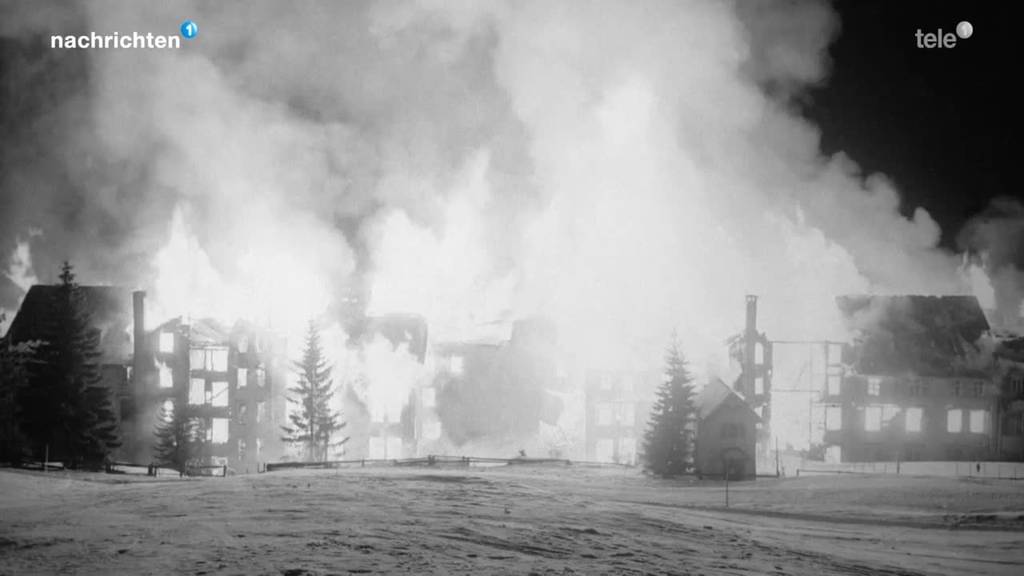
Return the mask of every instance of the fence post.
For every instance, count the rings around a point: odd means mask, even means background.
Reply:
[[[226,479],[227,471],[227,465],[225,464],[222,469],[222,477],[225,477]]]

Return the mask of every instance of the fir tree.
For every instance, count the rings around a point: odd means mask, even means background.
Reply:
[[[91,324],[90,316],[70,264],[65,262],[62,267],[61,280],[52,303],[47,341],[35,357],[30,421],[34,439],[40,452],[48,447],[52,460],[62,459],[68,467],[98,467],[107,460],[111,450],[119,446],[116,418],[110,404],[109,392],[102,380],[100,334]]]
[[[13,346],[7,338],[0,338],[0,462],[18,464],[29,455],[27,438],[22,429],[23,415],[22,404],[24,400],[27,384],[27,361],[34,352],[34,344],[26,343]],[[4,315],[0,314],[0,325],[5,321]]]
[[[294,364],[298,375],[298,384],[288,389],[293,395],[288,398],[299,406],[299,410],[288,415],[292,426],[282,426],[285,435],[282,439],[287,442],[303,446],[307,459],[313,461],[327,461],[329,447],[340,445],[347,441],[347,437],[334,441],[335,435],[345,427],[345,423],[340,420],[340,414],[330,409],[330,402],[334,394],[331,376],[332,369],[328,364],[322,348],[319,331],[314,322],[310,321],[308,326],[303,357],[301,361]]]
[[[177,402],[170,405],[165,405],[161,409],[155,431],[156,441],[154,448],[155,461],[158,465],[168,467],[178,471],[180,475],[185,475],[189,467],[199,463],[204,446],[203,437],[197,419],[189,410],[184,402]]]
[[[692,469],[694,438],[695,407],[691,376],[687,369],[687,364],[679,348],[677,340],[674,334],[666,353],[665,381],[658,390],[656,403],[652,409],[649,427],[644,436],[645,468],[650,473],[664,477],[678,476]]]

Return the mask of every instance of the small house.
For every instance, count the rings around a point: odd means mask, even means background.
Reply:
[[[720,380],[716,379],[708,383],[697,397],[697,425],[695,467],[696,474],[700,477],[728,478],[732,480],[753,479],[756,475],[756,428],[759,418],[752,408],[743,399]]]

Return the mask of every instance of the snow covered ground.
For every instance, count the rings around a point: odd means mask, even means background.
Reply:
[[[730,508],[725,508],[723,484],[653,481],[632,470],[518,466],[487,469],[385,468],[274,472],[268,474],[187,480],[76,473],[47,473],[0,470],[0,574],[188,574],[192,575],[499,574],[808,574],[1024,574],[1024,482],[844,475],[757,481],[730,485]]]

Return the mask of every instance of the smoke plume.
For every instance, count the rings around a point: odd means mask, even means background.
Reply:
[[[150,289],[173,313],[217,289],[233,295],[209,302],[256,302],[287,322],[338,303],[346,286],[368,284],[371,310],[423,313],[435,338],[468,338],[527,315],[544,314],[557,323],[565,356],[580,366],[647,368],[658,365],[666,338],[675,327],[698,372],[721,370],[725,339],[741,327],[744,293],[762,297],[761,327],[775,337],[822,338],[841,330],[833,296],[861,292],[957,293],[966,290],[954,255],[937,248],[940,230],[924,209],[903,217],[897,184],[859,169],[854,158],[821,155],[818,129],[801,116],[797,97],[828,79],[827,49],[840,27],[828,5],[809,1],[486,2],[422,0],[284,4],[276,2],[30,3],[5,6],[0,18],[7,89],[1,97],[0,255],[9,274],[0,279],[0,306],[14,309],[24,288],[16,277],[49,280],[61,259],[76,262],[82,282],[122,284]],[[150,32],[170,35],[186,17],[199,23],[200,35],[177,50],[50,50],[49,34]]]

